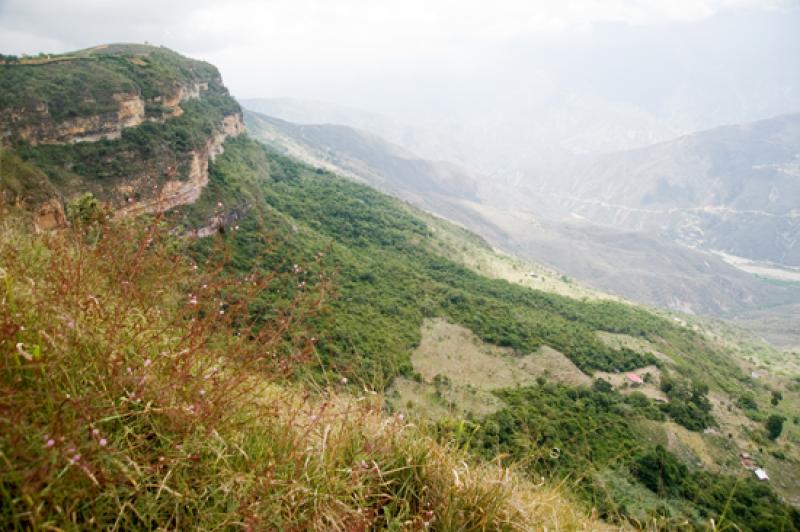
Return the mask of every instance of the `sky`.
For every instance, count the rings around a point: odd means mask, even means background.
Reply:
[[[470,68],[514,40],[539,35],[580,34],[605,23],[617,23],[635,28],[672,22],[683,23],[707,19],[721,13],[751,10],[784,11],[797,4],[796,0],[498,0],[392,0],[229,0],[221,3],[208,0],[0,0],[0,50],[10,53],[62,52],[109,42],[147,42],[166,45],[182,53],[211,61],[220,67],[234,93],[249,97],[293,92],[300,85],[371,71],[388,76],[411,70],[439,71]]]
[[[462,153],[477,147],[496,152],[487,159],[507,159],[506,150],[538,146],[542,152],[556,148],[578,153],[626,148],[657,141],[694,130],[800,110],[800,0],[335,0],[136,0],[0,0],[0,53],[64,52],[110,42],[151,42],[217,65],[232,93],[239,98],[286,97],[326,101],[379,112],[404,121],[436,128],[440,137],[453,138]]]

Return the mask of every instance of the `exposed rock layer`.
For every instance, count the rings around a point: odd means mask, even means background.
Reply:
[[[147,121],[162,122],[168,119],[182,115],[180,103],[187,100],[199,98],[210,87],[208,82],[195,81],[177,85],[171,94],[157,96],[148,100],[143,99],[139,91],[116,93],[112,97],[118,107],[112,111],[71,118],[59,121],[53,119],[50,110],[46,104],[38,104],[35,108],[13,109],[0,113],[0,124],[4,125],[3,136],[16,138],[34,145],[39,144],[65,144],[81,142],[91,142],[103,139],[118,139],[124,129],[137,126]],[[158,106],[158,113],[148,113],[147,106]]]
[[[245,133],[245,127],[241,113],[226,116],[220,126],[208,140],[203,148],[192,152],[188,178],[184,180],[170,180],[164,183],[156,197],[132,203],[116,211],[116,216],[126,216],[165,211],[180,205],[190,204],[197,200],[208,182],[209,176],[209,162],[222,153],[225,139]]]

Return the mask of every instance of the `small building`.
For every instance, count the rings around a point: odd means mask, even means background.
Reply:
[[[632,372],[628,372],[625,376],[626,376],[627,380],[631,382],[634,385],[640,385],[644,384],[644,382],[642,378],[638,375]]]
[[[766,472],[763,468],[757,468],[753,471],[758,480],[762,481],[766,481],[770,479],[769,478]]]

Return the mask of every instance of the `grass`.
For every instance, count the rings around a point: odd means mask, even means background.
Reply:
[[[85,529],[222,528],[318,530],[416,529],[465,530],[596,529],[603,527],[559,488],[535,485],[498,463],[480,463],[456,445],[397,415],[385,415],[378,395],[346,393],[345,385],[310,388],[286,379],[315,355],[310,319],[324,304],[330,286],[324,281],[305,292],[296,292],[271,308],[271,319],[252,322],[250,305],[263,291],[278,292],[297,281],[298,272],[264,271],[240,275],[226,273],[227,250],[220,246],[216,261],[194,264],[184,242],[158,220],[146,224],[130,221],[34,235],[7,218],[0,232],[0,347],[0,526],[4,529]]]

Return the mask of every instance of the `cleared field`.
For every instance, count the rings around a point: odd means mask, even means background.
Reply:
[[[513,350],[484,343],[468,329],[439,318],[424,321],[421,333],[422,339],[418,347],[412,354],[412,364],[421,377],[421,382],[400,378],[396,379],[386,396],[393,407],[401,410],[416,409],[428,416],[436,418],[455,413],[469,413],[480,418],[503,407],[503,402],[490,392],[495,389],[533,385],[539,376],[572,385],[588,384],[592,379],[582,372],[563,354],[549,347],[543,347],[534,353],[522,356],[517,355]]]

